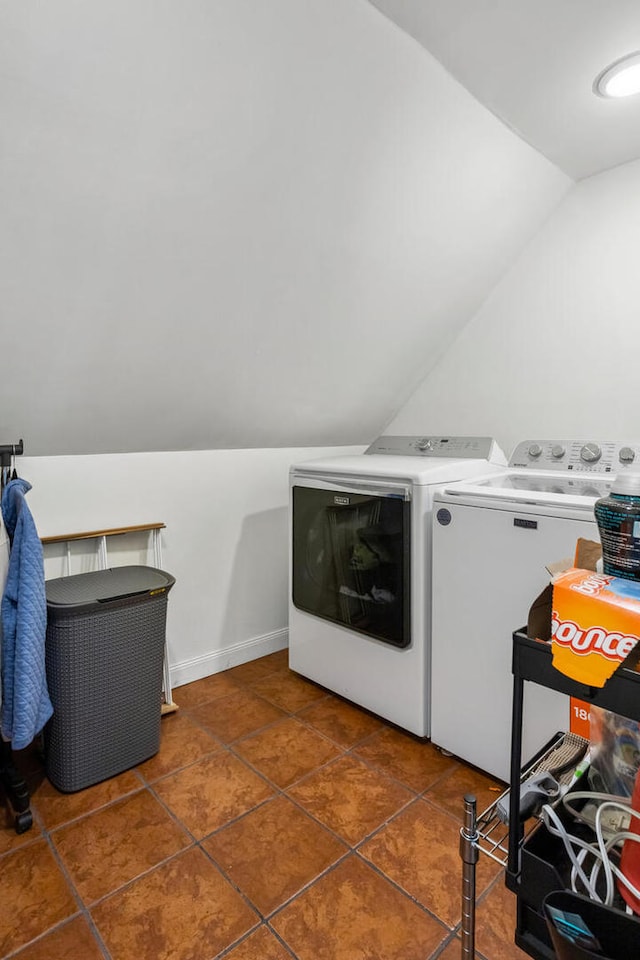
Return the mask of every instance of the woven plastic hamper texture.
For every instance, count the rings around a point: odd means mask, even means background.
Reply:
[[[78,790],[117,774],[151,757],[159,750],[163,667],[168,588],[175,582],[167,575],[167,589],[96,602],[92,607],[48,609],[46,653],[47,678],[54,714],[45,730],[45,753],[47,776],[58,789],[69,792]],[[163,573],[149,568],[153,574]]]

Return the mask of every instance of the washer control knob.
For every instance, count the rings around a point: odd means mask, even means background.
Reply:
[[[433,444],[432,440],[424,438],[417,441],[416,444],[416,448],[421,451],[429,451],[433,449]]]
[[[621,462],[626,463],[631,463],[635,458],[635,451],[630,447],[626,446],[622,447],[619,453],[619,458]]]
[[[561,459],[565,454],[566,450],[563,445],[558,444],[553,446],[551,451],[552,455],[555,459]]]
[[[533,458],[537,458],[541,456],[542,452],[542,447],[536,443],[532,443],[528,449],[528,454]]]
[[[602,452],[598,444],[594,443],[587,443],[582,448],[580,452],[580,458],[587,463],[595,463],[601,458]]]

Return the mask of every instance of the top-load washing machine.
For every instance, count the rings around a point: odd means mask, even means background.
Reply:
[[[512,695],[512,633],[526,624],[530,604],[550,580],[545,565],[574,556],[577,538],[600,540],[594,514],[595,500],[608,494],[613,478],[640,457],[640,445],[609,442],[570,441],[520,442],[511,457],[508,470],[446,487],[433,499],[433,591],[432,662],[433,685],[431,734],[433,742],[504,781],[509,780]],[[558,731],[569,729],[569,698],[538,686],[527,684],[523,733],[523,759],[529,759]]]
[[[289,662],[292,669],[422,738],[429,735],[431,588],[431,513],[433,494],[446,483],[472,477],[507,464],[505,457],[491,438],[459,437],[402,437],[382,436],[362,454],[321,459],[295,465],[290,470],[290,533]]]

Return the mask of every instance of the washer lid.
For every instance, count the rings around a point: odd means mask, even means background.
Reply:
[[[441,493],[447,498],[459,500],[472,498],[477,502],[483,500],[499,500],[515,504],[522,503],[587,508],[592,510],[595,500],[608,495],[615,477],[588,473],[559,473],[551,471],[516,470],[508,472],[497,472],[491,475],[478,476],[472,480],[455,483],[445,488]]]

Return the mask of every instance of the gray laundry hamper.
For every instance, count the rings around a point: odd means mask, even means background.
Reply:
[[[47,612],[46,661],[48,688],[54,711],[44,733],[46,771],[51,782],[61,791],[72,792],[118,774],[152,756],[159,750],[162,692],[162,680],[168,592],[176,581],[169,573],[147,566],[125,566],[46,581]]]

